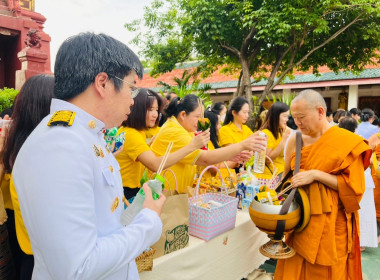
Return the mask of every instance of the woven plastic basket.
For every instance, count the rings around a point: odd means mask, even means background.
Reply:
[[[207,241],[220,234],[234,228],[236,219],[238,199],[228,195],[227,192],[224,181],[218,168],[214,166],[209,166],[203,170],[198,180],[196,188],[196,195],[190,198],[189,199],[189,234],[200,238]],[[202,176],[209,169],[215,169],[219,174],[222,184],[221,193],[208,193],[199,196],[199,186]],[[211,200],[221,204],[221,206],[209,209],[201,207],[199,204],[200,199],[203,203],[207,203]],[[225,194],[222,193],[223,189],[224,189]]]
[[[142,254],[138,256],[135,260],[138,270],[138,272],[147,271],[152,271],[153,267],[153,256],[156,250],[157,249],[151,248],[151,250],[143,252]]]
[[[275,189],[276,187],[280,182],[280,176],[278,176],[277,171],[277,169],[274,164],[272,160],[269,156],[266,155],[266,159],[270,162],[272,166],[273,174],[270,176],[266,174],[254,173],[253,174],[258,180],[260,186],[265,185],[269,187],[271,189]]]

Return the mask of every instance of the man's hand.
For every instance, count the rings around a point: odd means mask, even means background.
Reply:
[[[155,212],[160,216],[163,206],[165,202],[166,198],[161,192],[161,194],[158,200],[153,200],[151,188],[145,183],[143,186],[143,188],[145,195],[145,200],[143,206],[143,208],[147,208]]]
[[[316,180],[315,175],[316,177],[316,171],[318,170],[310,170],[306,171],[301,171],[292,177],[291,182],[293,188],[301,187],[310,184]]]

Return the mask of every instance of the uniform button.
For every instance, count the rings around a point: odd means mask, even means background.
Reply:
[[[89,128],[93,129],[97,126],[96,121],[92,120],[91,121],[90,120],[88,124]]]
[[[113,167],[111,166],[109,166],[110,171],[113,172]]]

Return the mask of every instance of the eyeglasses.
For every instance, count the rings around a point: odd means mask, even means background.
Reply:
[[[128,84],[131,88],[131,97],[134,98],[137,96],[140,90],[141,89],[135,86],[135,85],[120,78],[116,76],[112,75],[109,75],[123,82],[124,83]]]

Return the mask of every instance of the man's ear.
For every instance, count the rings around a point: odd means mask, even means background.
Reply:
[[[319,107],[318,106],[317,111],[318,109],[319,119],[325,118],[326,116],[326,112],[323,107]]]
[[[109,88],[109,79],[108,75],[104,72],[101,72],[96,75],[94,83],[94,86],[96,90],[103,99],[106,96],[108,88]]]

